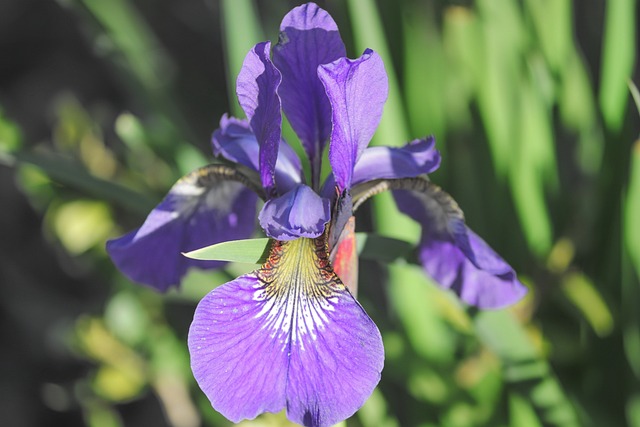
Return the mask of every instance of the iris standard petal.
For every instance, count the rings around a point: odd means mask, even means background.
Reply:
[[[304,426],[328,427],[352,415],[367,399],[380,379],[384,358],[381,336],[376,326],[331,269],[324,240],[318,239],[300,239],[288,242],[274,242],[269,259],[260,270],[243,276],[212,291],[198,304],[188,338],[193,375],[215,409],[234,422],[255,417],[263,412],[275,412],[285,408],[289,419]]]
[[[237,84],[236,88],[239,102],[246,114],[251,128],[259,144],[259,170],[263,186],[269,196],[275,195],[275,170],[281,136],[282,119],[281,110],[281,103],[277,91],[281,81],[281,75],[270,59],[270,42],[263,42],[256,45],[246,56],[237,79]]]
[[[360,155],[368,145],[380,121],[384,103],[387,99],[388,89],[387,75],[382,61],[378,54],[368,48],[360,58],[353,60],[346,58],[342,58],[329,64],[321,65],[318,69],[318,75],[324,86],[332,107],[332,127],[329,152],[329,158],[336,182],[341,190],[349,188],[352,180],[353,169]]]
[[[441,159],[439,151],[435,147],[435,140],[432,136],[425,139],[417,139],[400,148],[392,147],[373,147],[365,149],[356,164],[353,173],[352,186],[377,179],[388,179],[409,178],[433,172],[439,167]],[[325,182],[321,194],[328,198],[334,192],[335,180],[331,174]]]
[[[290,240],[305,237],[311,238],[320,236],[324,231],[325,224],[329,222],[331,215],[330,200],[321,197],[306,185],[300,184],[280,197],[268,200],[259,214],[259,221],[267,236],[279,240]]]
[[[311,162],[314,173],[320,173],[317,163],[321,158],[323,149],[331,131],[331,107],[323,86],[318,77],[317,70],[319,65],[329,63],[347,55],[336,24],[330,15],[315,4],[309,3],[292,9],[284,18],[281,24],[279,41],[273,50],[273,61],[282,74],[282,83],[279,89],[283,108],[292,127],[299,137]]]
[[[465,225],[462,212],[452,198],[438,187],[425,180],[418,180],[424,184],[419,191],[399,190],[394,191],[394,196],[399,209],[420,223],[423,229],[418,251],[419,258],[426,272],[443,287],[451,289],[466,303],[485,309],[501,308],[517,302],[526,294],[526,288],[518,279],[513,269],[480,238]]]
[[[220,127],[213,134],[212,141],[213,151],[216,156],[221,156],[232,162],[240,164],[259,172],[259,145],[247,121],[225,115],[220,119]],[[276,163],[275,178],[279,191],[286,192],[302,181],[302,167],[300,159],[292,148],[282,139],[279,145],[279,152]]]
[[[354,168],[352,185],[377,179],[390,179],[414,177],[433,172],[439,167],[441,159],[440,154],[435,147],[435,141],[432,136],[425,139],[417,139],[400,148],[392,147],[372,147],[364,150]]]
[[[106,248],[115,265],[132,281],[150,286],[160,291],[166,291],[171,285],[178,285],[189,267],[211,268],[220,267],[224,263],[209,261],[198,261],[186,258],[182,253],[223,241],[248,238],[255,230],[256,194],[238,182],[226,181],[216,177],[212,170],[216,166],[209,166],[196,171],[186,176],[176,183],[161,203],[150,213],[141,227],[119,238],[108,241]]]

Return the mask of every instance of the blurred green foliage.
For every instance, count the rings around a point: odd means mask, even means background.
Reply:
[[[319,2],[336,18],[352,58],[368,46],[382,54],[390,80],[390,97],[373,144],[402,145],[409,139],[434,133],[444,164],[431,178],[453,195],[465,211],[468,223],[514,266],[531,291],[525,300],[505,312],[478,312],[461,306],[451,295],[438,289],[416,266],[396,256],[388,267],[367,256],[362,262],[359,299],[381,329],[387,352],[382,382],[362,409],[345,426],[640,426],[640,119],[629,90],[629,82],[637,81],[637,2],[633,0],[591,1],[552,0],[400,1],[349,0],[342,2]],[[105,95],[88,103],[84,92],[57,86],[47,108],[52,111],[44,139],[31,138],[25,117],[13,117],[12,108],[20,98],[0,91],[0,163],[11,170],[19,187],[42,220],[42,236],[57,250],[60,269],[88,284],[98,278],[101,288],[90,307],[83,308],[53,336],[75,360],[86,362],[86,368],[62,380],[42,374],[33,407],[44,406],[56,413],[78,413],[63,424],[95,427],[161,425],[183,427],[231,425],[209,405],[191,377],[185,339],[192,310],[201,296],[249,268],[234,263],[224,272],[189,274],[182,289],[162,297],[129,282],[110,265],[103,242],[136,226],[176,179],[210,159],[207,134],[214,130],[221,112],[240,113],[232,89],[245,52],[265,34],[274,39],[279,20],[295,2],[211,1],[188,6],[170,2],[71,0],[59,0],[56,13],[71,17],[89,50],[124,99]],[[401,220],[390,197],[381,197],[358,217],[360,228],[415,243],[420,229],[408,219]],[[25,302],[3,282],[1,313],[22,325],[14,309]],[[241,426],[286,426],[283,414],[267,414]],[[181,49],[175,38],[200,40],[212,50]],[[218,79],[194,71],[198,62],[217,63]],[[161,28],[176,20],[189,35]]]

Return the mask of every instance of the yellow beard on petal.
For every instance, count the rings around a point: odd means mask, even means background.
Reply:
[[[264,302],[264,307],[255,317],[267,316],[264,328],[270,328],[273,337],[278,337],[284,349],[289,342],[299,344],[303,350],[306,342],[316,339],[318,330],[324,330],[327,320],[326,311],[333,311],[340,294],[345,292],[346,288],[330,264],[326,237],[324,235],[316,239],[302,238],[290,241],[274,241],[270,250],[270,255],[266,262],[257,272],[259,282],[255,286],[254,300]]]

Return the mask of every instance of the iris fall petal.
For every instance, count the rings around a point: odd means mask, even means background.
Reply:
[[[495,309],[504,307],[519,301],[526,293],[526,288],[518,279],[513,269],[479,237],[465,225],[463,215],[454,200],[436,186],[425,181],[423,191],[394,190],[394,196],[399,209],[420,223],[423,228],[418,254],[421,263],[426,272],[443,287],[454,291],[465,303],[485,309]]]
[[[323,239],[300,239],[289,242],[275,242],[269,260],[260,270],[240,277],[212,291],[198,305],[189,334],[189,345],[192,369],[196,379],[215,409],[234,422],[255,417],[263,412],[275,412],[286,408],[288,419],[305,426],[328,427],[352,415],[366,400],[379,380],[384,361],[382,341],[377,327],[331,269]]]
[[[214,177],[203,180],[209,168],[205,167],[186,176],[176,183],[161,203],[150,213],[141,227],[121,237],[107,242],[107,251],[115,264],[124,274],[132,280],[152,287],[160,291],[166,291],[172,284],[177,286],[189,267],[214,268],[221,266],[221,262],[191,260],[183,256],[182,253],[227,240],[249,238],[255,228],[255,213],[257,198],[255,193],[236,182],[219,180]]]

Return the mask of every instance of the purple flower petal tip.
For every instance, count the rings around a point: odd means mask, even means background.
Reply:
[[[419,258],[426,272],[443,287],[450,289],[458,295],[465,303],[483,309],[500,309],[511,305],[522,299],[527,294],[527,288],[520,282],[512,269],[501,274],[495,274],[477,267],[455,243],[436,240],[429,242],[424,242],[421,246],[419,252]]]
[[[286,408],[290,420],[305,426],[328,427],[351,416],[367,399],[379,381],[384,362],[384,352],[380,334],[376,326],[332,271],[315,267],[328,263],[325,245],[321,240],[300,239],[289,242],[275,242],[271,252],[270,261],[263,269],[240,277],[212,291],[198,305],[189,333],[188,342],[194,376],[215,409],[234,422],[254,418],[262,412],[276,412]]]
[[[266,202],[259,215],[259,221],[267,236],[279,240],[292,240],[301,237],[314,238],[320,236],[324,231],[325,225],[329,222],[331,215],[330,200],[321,197],[308,186],[301,184],[282,196]]]
[[[484,309],[493,309],[502,308],[517,302],[527,293],[527,289],[518,279],[512,267],[494,251],[484,241],[465,225],[462,213],[453,199],[433,184],[426,183],[423,192],[402,190],[393,192],[399,209],[420,223],[423,228],[418,256],[424,269],[439,285],[455,292],[465,303]]]

